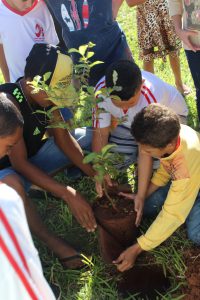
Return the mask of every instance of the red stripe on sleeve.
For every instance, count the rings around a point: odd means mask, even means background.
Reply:
[[[105,80],[104,80],[100,82],[95,86],[95,92],[99,90],[99,87],[104,88],[105,88],[106,84],[105,86]],[[104,86],[101,86],[102,85]]]
[[[32,300],[38,300],[38,298],[35,294],[35,293],[29,283],[16,261],[7,247],[2,238],[1,236],[0,239],[0,250],[1,248],[10,263],[20,279],[27,292],[30,296]]]
[[[149,103],[147,104],[151,104],[151,102],[149,98],[146,93],[147,92],[142,91],[141,92],[144,96],[145,97],[147,102]]]
[[[150,95],[155,103],[157,103],[157,101],[155,97],[152,93],[150,89],[144,85],[141,87],[146,90],[148,92],[149,92]]]
[[[15,247],[18,253],[27,272],[30,274],[30,272],[25,258],[18,241],[13,230],[1,208],[0,211],[0,220],[3,224]]]

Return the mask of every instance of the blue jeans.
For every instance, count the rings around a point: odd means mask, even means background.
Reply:
[[[186,226],[188,237],[189,239],[195,243],[195,244],[200,245],[200,191],[199,191],[194,204],[186,220]],[[167,196],[170,187],[170,183],[165,186],[160,188],[155,192],[148,198],[146,199],[144,209],[144,217],[156,217],[160,210],[161,210]]]
[[[194,52],[190,50],[185,50],[186,55],[191,73],[194,83],[196,91],[197,111],[198,113],[199,120],[200,122],[200,51]]]
[[[30,162],[42,170],[46,173],[51,174],[56,172],[65,167],[71,163],[69,158],[58,148],[54,141],[54,137],[50,137],[33,157],[29,158]],[[91,151],[92,133],[92,128],[79,128],[71,132],[74,137],[77,141],[83,150],[87,151]],[[28,192],[31,186],[31,182],[21,175],[11,167],[0,170],[0,180],[11,174],[15,174],[19,175],[24,185],[26,192]]]
[[[66,121],[67,121],[73,118],[73,115],[72,111],[68,108],[61,108],[60,111],[65,122]]]
[[[128,168],[131,164],[136,163],[137,163],[138,157],[138,145],[132,135],[131,136],[130,128],[127,127],[123,125],[118,125],[110,134],[109,139],[109,143],[114,144],[117,146],[113,148],[112,152],[115,152],[123,155],[123,162],[117,163],[116,166],[119,169],[124,169]],[[160,161],[156,159],[153,159],[153,169],[157,169],[159,167]]]

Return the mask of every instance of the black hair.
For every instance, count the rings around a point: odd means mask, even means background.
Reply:
[[[23,118],[19,110],[18,109],[12,102],[5,93],[1,93],[0,91],[0,137],[6,137],[11,135],[14,134],[14,133],[18,127],[21,127],[22,128],[24,123]]]
[[[125,60],[120,60],[115,62],[108,67],[106,71],[105,77],[106,83],[106,87],[115,87],[113,86],[121,87],[121,91],[114,91],[110,94],[112,95],[116,95],[121,98],[122,101],[126,101],[133,97],[142,83],[142,76],[141,71],[137,64],[136,65],[133,61]],[[114,71],[116,71],[117,75],[117,79],[115,83],[114,76]]]
[[[144,108],[138,113],[136,115],[131,125],[131,132],[137,142],[157,148],[164,148],[176,138],[178,137],[180,130],[180,123],[178,115],[170,109],[160,104],[151,104]]]

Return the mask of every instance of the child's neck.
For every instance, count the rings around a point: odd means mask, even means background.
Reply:
[[[4,0],[9,6],[18,11],[22,11],[27,9],[28,8],[24,9],[19,9],[21,8],[16,5],[14,0]],[[31,3],[31,7],[35,1],[36,0],[32,0]]]

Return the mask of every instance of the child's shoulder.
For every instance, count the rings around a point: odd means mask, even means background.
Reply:
[[[189,141],[194,138],[195,139],[199,140],[199,147],[200,145],[200,133],[194,130],[194,129],[187,125],[183,124],[181,124],[181,128],[180,135],[182,139],[188,141],[189,139]]]

